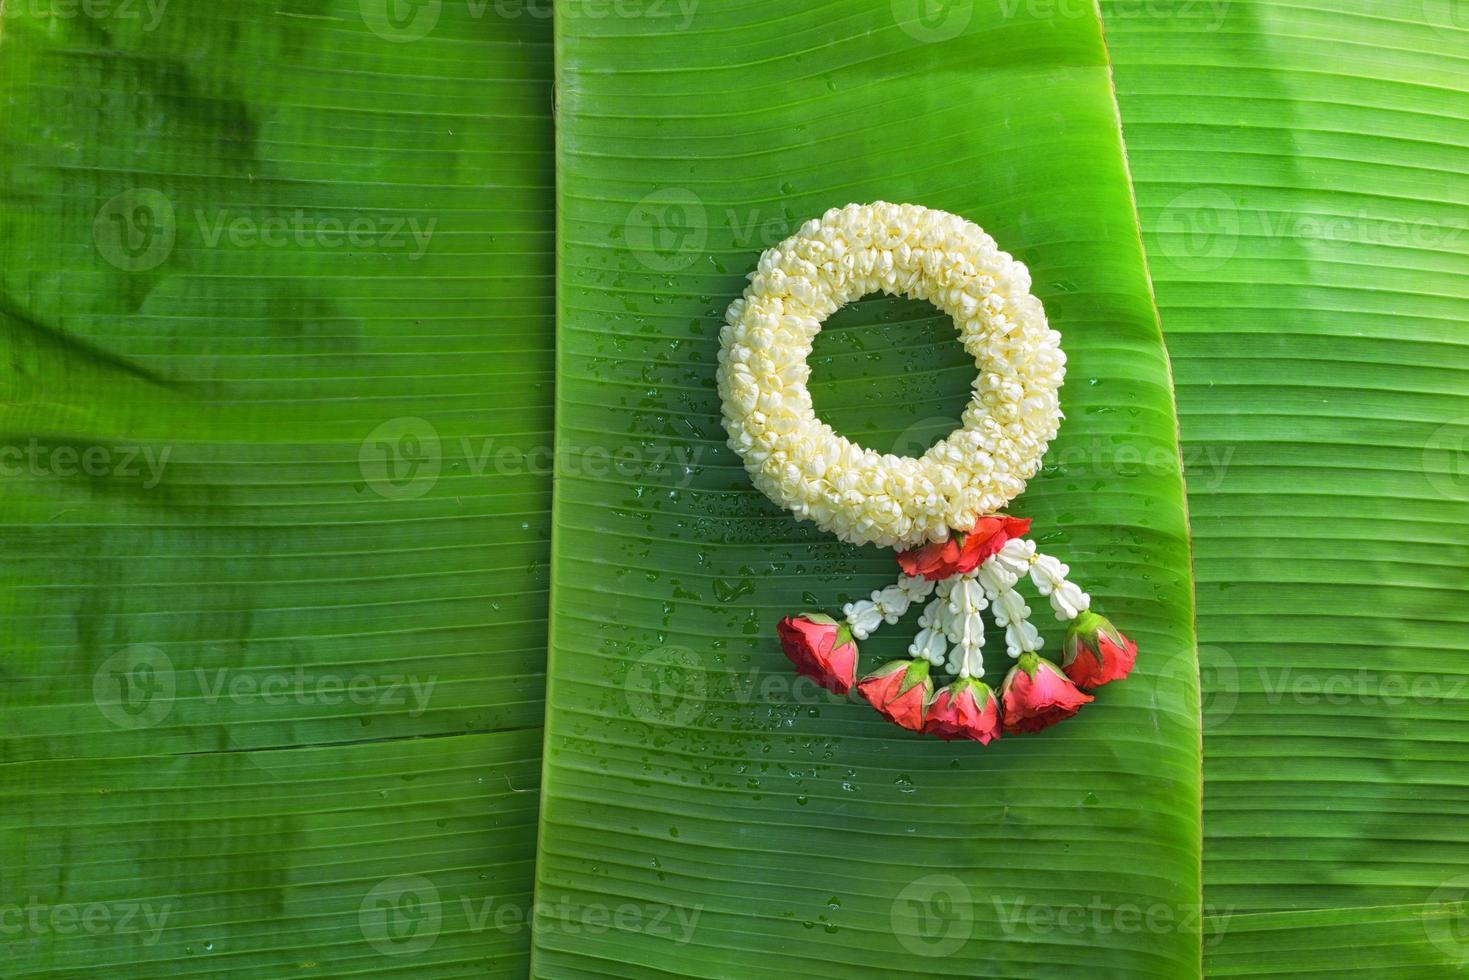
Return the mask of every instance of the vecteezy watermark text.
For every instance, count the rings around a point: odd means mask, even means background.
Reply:
[[[124,446],[94,445],[82,447],[68,444],[49,445],[34,437],[23,444],[0,445],[0,478],[12,479],[24,476],[41,477],[86,477],[135,480],[145,489],[155,489],[161,482],[172,450],[171,446],[156,447],[148,445]]]
[[[1113,444],[1094,436],[1089,442],[1070,441],[1054,448],[1045,461],[1046,470],[1060,476],[1118,478],[1128,479],[1148,474],[1171,475],[1182,469],[1191,489],[1216,489],[1223,483],[1237,446],[1189,443],[1177,448],[1163,445],[1144,446],[1133,443]]]
[[[157,907],[148,902],[47,903],[31,895],[25,903],[6,903],[0,900],[0,937],[86,934],[91,936],[140,934],[143,946],[157,945],[172,910],[168,903]]]
[[[67,20],[84,19],[97,21],[110,20],[138,23],[144,32],[151,32],[159,26],[171,0],[3,0],[0,4],[0,17]]]
[[[1207,33],[1223,28],[1234,0],[1105,0],[1100,11],[1095,0],[993,0],[978,9],[997,13],[1006,21],[1021,18],[1044,21],[1095,19],[1101,14],[1105,21],[1142,20],[1188,20]],[[976,14],[977,0],[889,0],[893,18],[903,31],[921,43],[938,43],[952,40],[968,29]]]
[[[331,215],[309,215],[305,209],[262,217],[222,209],[212,213],[195,209],[194,216],[202,241],[207,248],[216,248],[224,240],[236,248],[264,247],[268,248],[381,250],[404,252],[412,261],[422,258],[431,243],[438,221],[435,216],[424,219],[411,215],[387,215],[359,216],[347,219]]]
[[[596,935],[612,932],[639,933],[666,938],[680,945],[690,942],[704,907],[685,907],[654,903],[625,902],[614,905],[576,900],[564,895],[554,899],[538,898],[534,902],[508,901],[492,896],[459,895],[457,903],[447,900],[433,880],[421,875],[402,875],[379,882],[366,894],[359,907],[359,926],[366,941],[379,952],[393,957],[411,957],[433,947],[449,918],[455,930],[481,934],[493,931],[508,935],[521,933],[534,925],[539,931]]]
[[[370,431],[359,446],[359,470],[365,484],[382,497],[393,499],[413,499],[427,494],[438,483],[450,451],[457,449],[458,472],[470,476],[547,476],[555,472],[565,476],[635,480],[655,473],[662,484],[672,487],[686,487],[692,480],[705,448],[700,445],[671,444],[606,446],[580,446],[571,444],[522,446],[492,437],[462,437],[452,442],[443,439],[431,421],[418,417],[399,417],[382,422]]]
[[[1112,934],[1129,935],[1163,935],[1175,933],[1198,933],[1204,935],[1204,946],[1217,945],[1225,937],[1235,906],[1175,905],[1160,901],[1143,904],[1112,901],[1101,896],[1092,896],[1087,902],[1059,904],[1030,901],[1024,897],[1006,898],[990,896],[1002,930],[1007,935],[1044,935],[1053,934],[1099,936]]]
[[[1029,18],[1045,20],[1095,18],[1100,12],[1104,21],[1147,20],[1188,20],[1206,32],[1218,31],[1225,23],[1234,0],[1103,0],[1099,10],[1096,0],[998,0],[999,8],[1005,18],[1010,19],[1022,14]]]
[[[549,20],[555,14],[566,20],[648,20],[675,32],[687,31],[691,25],[701,0],[358,0],[363,20],[374,34],[392,43],[405,43],[422,40],[434,32],[447,11],[454,11],[458,17],[476,21],[491,17],[512,22],[524,19]]]
[[[636,260],[647,269],[662,273],[676,272],[693,265],[704,252],[712,234],[741,248],[763,248],[781,241],[792,231],[792,221],[782,209],[751,208],[743,210],[728,208],[712,212],[697,193],[686,188],[664,187],[644,196],[629,211],[622,229],[625,242]]]
[[[147,272],[167,262],[182,237],[199,248],[271,249],[305,251],[369,251],[400,254],[412,262],[421,259],[429,249],[438,224],[438,217],[396,213],[338,215],[299,208],[281,211],[240,211],[229,208],[191,210],[192,234],[171,197],[153,188],[132,188],[116,195],[101,206],[93,222],[93,238],[99,254],[114,267],[130,272]]]
[[[439,678],[389,672],[335,671],[296,667],[292,669],[269,671],[198,667],[180,670],[162,648],[138,643],[118,651],[101,664],[93,676],[93,700],[102,716],[119,728],[135,730],[156,726],[169,716],[181,695],[211,705],[225,703],[244,707],[323,706],[351,705],[402,710],[409,717],[418,718],[427,711]]]
[[[1165,260],[1180,270],[1195,272],[1214,271],[1232,258],[1242,242],[1248,242],[1256,252],[1279,252],[1289,248],[1339,250],[1363,246],[1401,247],[1444,250],[1469,248],[1469,219],[1446,213],[1437,218],[1421,214],[1395,214],[1362,210],[1343,214],[1282,212],[1249,205],[1219,187],[1198,186],[1173,195],[1149,227]]]

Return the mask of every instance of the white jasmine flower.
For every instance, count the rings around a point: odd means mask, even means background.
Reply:
[[[934,592],[936,583],[920,576],[910,576],[906,575],[901,576],[897,584],[907,595],[910,601],[919,601],[926,598]]]
[[[931,627],[927,627],[920,630],[908,650],[910,656],[926,660],[937,666],[945,664],[945,655],[948,645],[946,638],[942,632]]]
[[[967,576],[958,580],[949,597],[949,606],[956,615],[965,615],[978,612],[986,608],[989,603],[980,584],[972,577]]]
[[[1064,621],[1075,619],[1080,613],[1090,608],[1090,596],[1073,583],[1064,580],[1051,591],[1049,598],[1057,619]]]
[[[997,625],[1004,626],[1027,619],[1030,614],[1031,610],[1019,593],[1013,590],[1006,590],[996,597],[993,604],[995,618]]]
[[[1018,658],[1023,652],[1037,652],[1043,648],[1043,641],[1034,625],[1024,619],[1010,623],[1006,628],[1007,654],[1013,658]]]
[[[884,621],[890,624],[896,623],[907,611],[911,602],[909,594],[899,585],[893,585],[872,593],[871,599]]]
[[[884,621],[883,614],[871,600],[861,600],[847,605],[842,608],[855,639],[866,640]]]
[[[1036,554],[1030,567],[1030,576],[1039,593],[1044,596],[1049,595],[1052,589],[1064,583],[1069,572],[1069,567],[1051,556]]]

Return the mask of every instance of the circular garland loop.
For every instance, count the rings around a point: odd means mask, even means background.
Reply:
[[[1037,470],[1061,419],[1058,396],[1066,365],[1059,334],[1049,328],[1041,303],[1030,294],[1030,274],[978,226],[955,215],[918,206],[880,203],[833,209],[763,255],[743,295],[730,306],[721,335],[718,381],[731,446],[741,455],[755,485],[776,502],[849,543],[908,548],[971,529],[980,517],[995,513],[1017,496]],[[822,322],[847,303],[877,292],[927,301],[950,315],[979,372],[960,427],[917,458],[878,453],[841,437],[816,416],[810,394],[808,357]]]
[[[1081,691],[1128,676],[1137,647],[1090,607],[1090,597],[1068,579],[1069,568],[1024,539],[1031,522],[998,514],[1036,473],[1062,418],[1058,398],[1066,358],[1038,300],[1030,294],[1030,274],[974,223],[941,210],[880,202],[831,210],[764,254],[743,295],[730,306],[721,335],[718,381],[730,446],[741,456],[754,484],[778,504],[847,542],[897,548],[903,573],[897,582],[845,607],[842,621],[818,612],[783,619],[777,628],[782,648],[799,672],[841,695],[855,687],[886,718],[906,728],[945,738],[990,742],[1002,733],[1038,731],[1073,715],[1093,697]],[[816,416],[810,394],[808,356],[823,321],[847,303],[877,292],[927,301],[950,315],[979,372],[960,427],[918,458],[882,454],[844,439]],[[925,602],[908,660],[890,661],[857,681],[858,641]],[[1015,585],[1027,577],[1067,627],[1061,665],[1038,657],[1044,641]],[[1006,650],[1015,662],[997,693],[982,681],[986,612],[1004,633]],[[929,673],[945,668],[955,679],[936,691]]]

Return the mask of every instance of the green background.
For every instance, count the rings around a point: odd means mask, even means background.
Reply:
[[[4,0],[0,13],[0,324],[5,336],[0,463],[0,929],[0,976],[823,976],[906,975],[1188,977],[1207,975],[1441,978],[1469,966],[1465,625],[1469,554],[1465,322],[1469,315],[1469,14],[1461,0],[1103,0],[827,0],[566,0],[549,2],[298,0],[110,5]],[[978,221],[1026,263],[1072,358],[1061,438],[1017,509],[1142,647],[1137,673],[1063,728],[977,750],[911,739],[853,704],[792,684],[769,628],[800,605],[834,609],[891,579],[890,561],[797,524],[754,492],[722,442],[712,381],[716,324],[761,250],[825,207],[881,197],[947,208]],[[821,413],[865,444],[911,453],[953,427],[972,369],[931,308],[876,298],[835,316],[812,358]],[[912,619],[864,644],[864,663],[900,653]]]

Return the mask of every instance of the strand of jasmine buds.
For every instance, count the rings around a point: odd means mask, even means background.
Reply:
[[[1018,657],[1021,653],[1039,651],[1044,644],[1038,632],[1028,620],[1031,609],[1013,587],[1027,573],[1039,593],[1048,598],[1058,620],[1069,621],[1090,607],[1090,596],[1067,579],[1069,567],[1052,557],[1037,553],[1033,542],[1013,538],[995,555],[985,562],[979,571],[979,580],[994,608],[996,623],[1006,628],[1007,649],[1011,657]]]
[[[988,605],[988,600],[971,573],[938,582],[935,598],[928,604],[918,623],[920,630],[909,648],[910,655],[941,667],[958,676],[978,678],[983,675],[984,622],[981,613]]]
[[[843,607],[843,612],[854,637],[859,641],[867,639],[882,623],[894,624],[906,613],[912,603],[927,598],[933,591],[936,584],[921,577],[902,575],[895,584],[871,593],[870,599],[849,603]]]
[[[1069,567],[1055,558],[1037,553],[1033,541],[1013,539],[975,571],[936,583],[917,577],[902,575],[895,584],[872,593],[870,598],[845,605],[843,611],[855,638],[864,641],[884,623],[895,624],[914,603],[937,593],[919,618],[920,631],[908,648],[909,654],[962,677],[980,678],[983,674],[984,610],[991,607],[997,625],[1006,629],[1007,651],[1012,658],[1043,649],[1043,639],[1029,618],[1032,611],[1014,587],[1027,573],[1040,594],[1049,599],[1058,620],[1069,621],[1090,607],[1090,596],[1068,580]]]
[[[1015,584],[1028,572],[1035,554],[1034,543],[1021,539],[1012,539],[997,553],[985,561],[978,571],[977,579],[991,603],[996,624],[1005,629],[1007,650],[1010,657],[1017,658],[1026,652],[1037,652],[1043,648],[1043,640],[1035,626],[1028,619],[1031,609],[1014,589]]]
[[[908,649],[910,656],[927,661],[936,666],[944,666],[950,641],[950,634],[956,632],[957,628],[950,610],[949,599],[955,579],[951,578],[937,583],[935,598],[928,604],[918,620],[920,630]]]
[[[1090,596],[1076,585],[1068,580],[1069,566],[1052,557],[1036,553],[1031,558],[1029,572],[1032,581],[1040,595],[1048,598],[1059,621],[1070,621],[1090,607]]]
[[[982,649],[985,641],[982,611],[990,605],[983,587],[976,580],[974,572],[953,579],[948,603],[949,621],[952,625],[947,635],[952,644],[946,666],[949,672],[965,678],[980,678],[983,674]]]

